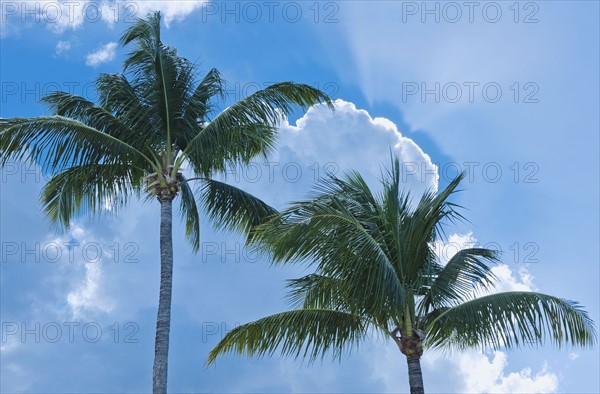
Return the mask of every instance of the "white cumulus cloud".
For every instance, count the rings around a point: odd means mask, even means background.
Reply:
[[[306,114],[293,125],[282,124],[279,145],[279,155],[303,161],[308,164],[318,163],[325,169],[333,171],[338,175],[346,171],[356,169],[369,181],[377,186],[381,174],[382,166],[390,167],[390,153],[397,155],[402,163],[416,164],[425,170],[414,175],[403,165],[402,181],[416,196],[420,196],[426,189],[437,189],[437,168],[426,153],[411,139],[401,133],[393,122],[384,118],[371,116],[367,111],[356,108],[355,104],[342,100],[336,100],[334,112],[330,110],[324,105],[317,105],[308,110]],[[334,165],[326,166],[327,162]]]
[[[506,353],[498,351],[494,352],[492,357],[473,351],[474,352],[462,353],[458,358],[459,373],[464,377],[464,391],[471,393],[551,393],[556,392],[558,385],[558,376],[548,371],[545,365],[533,375],[531,368],[524,368],[517,372],[504,372],[508,364]]]
[[[108,62],[114,59],[116,53],[117,43],[115,42],[110,42],[102,46],[96,51],[91,53],[86,56],[86,65],[96,67],[101,64]]]
[[[361,173],[374,192],[381,189],[380,181],[382,169],[390,167],[390,153],[395,154],[403,164],[401,169],[402,186],[411,192],[412,197],[420,197],[425,190],[430,189],[436,190],[438,178],[437,168],[426,153],[411,139],[402,133],[392,121],[382,118],[372,117],[367,111],[356,108],[355,104],[337,99],[335,111],[331,111],[326,105],[316,105],[309,109],[304,116],[292,124],[286,121],[282,122],[276,149],[269,157],[267,161],[260,159],[246,167],[238,167],[230,170],[225,178],[227,182],[257,195],[268,203],[280,206],[290,201],[305,198],[316,181],[326,177],[327,172],[342,177],[345,171],[355,170]],[[409,171],[404,165],[408,163],[424,168],[422,172]]]

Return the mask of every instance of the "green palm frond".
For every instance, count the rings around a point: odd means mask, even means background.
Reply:
[[[160,128],[160,121],[157,116],[156,112],[142,95],[141,89],[132,86],[125,76],[121,74],[101,74],[97,79],[96,83],[99,105],[103,108],[110,112],[123,124],[128,128],[126,140],[139,149],[146,147],[153,149],[164,147],[164,137]]]
[[[486,262],[494,263],[498,261],[498,251],[481,248],[469,248],[458,251],[436,275],[432,283],[421,302],[421,310],[424,315],[428,310],[446,306],[452,306],[471,299],[481,291],[489,290],[494,287],[496,278]]]
[[[365,201],[374,201],[371,195],[365,195],[357,188],[343,180],[332,177],[332,184],[328,185],[326,180],[316,188],[314,198],[310,200],[297,202],[272,220],[257,228],[257,238],[272,255],[275,262],[305,261],[313,261],[319,274],[333,278],[343,279],[348,292],[356,299],[363,298],[371,313],[378,315],[384,312],[391,313],[397,308],[402,308],[405,301],[404,288],[390,259],[378,233],[377,224],[374,220],[377,212],[362,204]],[[344,196],[340,190],[350,190],[349,195]]]
[[[215,109],[217,100],[223,101],[225,97],[224,83],[218,70],[213,68],[204,77],[195,89],[190,89],[182,95],[181,112],[177,118],[176,137],[173,143],[180,149],[186,147],[201,131],[209,120],[209,117]],[[191,163],[199,174],[201,168],[211,166],[192,161]],[[218,156],[221,154],[229,155],[227,151],[219,151],[219,153],[215,152],[212,156]],[[189,69],[190,74],[195,73],[193,65]],[[211,171],[205,171],[203,175],[208,176]]]
[[[273,355],[278,349],[283,356],[288,356],[308,358],[310,364],[320,357],[323,358],[328,351],[332,352],[334,358],[340,359],[343,354],[350,351],[352,347],[358,347],[358,343],[365,338],[368,327],[358,316],[343,312],[319,309],[302,309],[280,313],[237,327],[228,333],[209,354],[208,364],[214,363],[218,356],[232,352],[254,356]]]
[[[266,156],[273,150],[276,138],[276,128],[257,123],[234,126],[222,133],[211,134],[204,133],[204,129],[192,139],[195,148],[186,150],[179,160],[182,164],[184,158],[188,159],[194,170],[206,176],[216,172],[222,172],[228,168],[249,163],[251,159],[259,155]],[[211,128],[210,123],[206,128]]]
[[[139,196],[143,174],[140,170],[121,164],[99,164],[93,163],[69,168],[54,176],[47,182],[42,191],[41,200],[45,213],[52,223],[56,223],[68,229],[73,216],[82,213],[92,214],[101,211],[106,211],[105,207],[114,212],[126,204],[131,195]]]
[[[440,235],[444,235],[443,225],[464,219],[461,214],[457,212],[455,204],[448,201],[466,174],[462,173],[458,176],[443,190],[437,194],[431,191],[424,194],[415,208],[410,210],[410,214],[401,214],[399,224],[401,230],[399,246],[401,251],[399,255],[400,263],[403,268],[404,280],[408,283],[413,283],[413,287],[416,291],[422,284],[422,278],[421,274],[435,259],[435,254],[431,243]],[[406,195],[403,200],[408,201],[410,197]],[[393,176],[399,176],[396,172]]]
[[[344,290],[344,285],[342,280],[313,273],[298,279],[289,280],[287,287],[289,290],[286,298],[292,307],[308,309],[329,309],[336,310],[349,311],[354,308],[346,299],[347,295]]]
[[[428,346],[436,348],[444,347],[461,350],[471,347],[477,347],[497,349],[502,347],[511,348],[526,346],[537,346],[549,341],[558,347],[567,342],[574,346],[591,347],[596,341],[596,334],[593,322],[585,311],[575,302],[535,292],[504,292],[481,297],[444,310],[427,322]]]
[[[252,237],[251,230],[260,224],[271,218],[277,211],[261,200],[246,192],[229,184],[210,179],[203,179],[201,189],[201,198],[202,204],[207,211],[211,219],[218,229],[229,229],[243,233]]]
[[[32,161],[41,166],[44,171],[56,172],[74,166],[101,163],[107,164],[128,163],[132,165],[148,166],[154,164],[138,150],[125,142],[75,120],[60,116],[51,116],[47,117],[0,119],[0,166],[11,160],[18,161]]]
[[[188,129],[196,127],[185,122],[185,114],[189,101],[189,92],[194,90],[195,67],[186,59],[178,56],[176,50],[163,44],[160,35],[160,12],[154,12],[145,19],[138,19],[122,36],[120,42],[122,46],[134,45],[124,63],[124,72],[132,76],[133,85],[144,99],[147,106],[151,108],[159,122],[157,122],[164,134],[164,145],[168,162],[172,163],[177,154],[176,149],[183,149],[183,144],[188,140],[191,133]],[[173,146],[174,142],[176,147],[174,152]]]
[[[288,281],[288,292],[286,298],[292,308],[313,309],[325,309],[345,312],[360,316],[371,324],[383,334],[389,333],[388,323],[394,319],[394,306],[382,311],[373,310],[372,292],[366,285],[358,292],[347,285],[343,279],[334,278],[314,273],[300,278]]]
[[[194,165],[198,169],[207,174],[213,171],[223,170],[228,164],[246,163],[260,153],[268,152],[273,146],[276,131],[276,127],[283,116],[292,112],[295,106],[305,109],[317,103],[324,102],[332,109],[333,105],[329,97],[317,89],[307,85],[284,82],[272,85],[241,100],[229,107],[219,114],[209,123],[191,140],[183,150],[185,155]]]
[[[48,104],[50,109],[54,114],[79,121],[104,133],[109,134],[116,138],[120,139],[123,133],[129,131],[126,125],[112,115],[113,114],[104,108],[100,107],[86,99],[66,92],[59,92],[53,92],[43,97],[42,101]]]
[[[129,54],[124,64],[125,71],[132,68],[150,74],[155,71],[156,54],[161,44],[161,35],[160,26],[161,16],[159,12],[151,12],[144,18],[136,18],[135,22],[123,33],[119,41],[120,46],[126,46],[132,43],[138,44]]]
[[[194,196],[193,191],[186,179],[182,175],[180,184],[181,190],[181,198],[180,211],[181,217],[185,220],[186,228],[186,234],[191,244],[194,251],[198,251],[200,244],[200,222],[199,213],[195,197]]]
[[[185,117],[188,123],[192,125],[196,125],[206,120],[208,115],[214,110],[211,101],[215,98],[225,99],[224,82],[219,71],[213,67],[205,76],[190,96],[187,103]],[[186,141],[185,147],[189,141]]]
[[[351,214],[360,222],[367,227],[369,232],[373,235],[379,230],[381,210],[380,203],[375,197],[361,174],[355,171],[349,171],[344,174],[344,178],[340,178],[332,174],[330,174],[315,184],[311,193],[314,200],[326,203],[330,203],[335,200],[342,203]]]

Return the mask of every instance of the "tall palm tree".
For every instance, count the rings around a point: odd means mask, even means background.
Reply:
[[[210,178],[230,165],[247,163],[258,155],[266,155],[273,146],[276,137],[277,123],[297,106],[304,110],[316,103],[325,102],[332,108],[331,100],[323,93],[309,86],[287,82],[271,85],[218,112],[213,99],[224,96],[224,82],[216,69],[210,70],[198,84],[195,66],[161,41],[159,12],[137,21],[125,31],[120,41],[121,46],[132,46],[121,74],[101,74],[97,80],[98,104],[65,92],[53,93],[43,98],[55,115],[32,118],[0,119],[0,166],[14,160],[32,160],[53,176],[42,190],[41,198],[45,212],[52,221],[67,228],[75,215],[86,212],[98,212],[107,203],[114,209],[123,207],[132,196],[146,195],[150,199],[156,198],[160,204],[160,245],[161,273],[153,374],[153,389],[155,393],[166,393],[173,267],[172,228],[172,202],[180,195],[180,212],[186,225],[186,233],[195,251],[199,248],[200,232],[199,209],[189,180],[199,181],[199,199],[211,218],[218,226],[245,232],[275,211],[262,201],[230,185]],[[187,180],[182,171],[184,165],[195,175]]]
[[[383,192],[374,195],[359,172],[351,172],[344,178],[331,177],[317,184],[313,198],[295,203],[257,228],[254,240],[270,251],[275,262],[308,262],[316,267],[317,272],[289,282],[289,299],[296,309],[274,315],[237,327],[226,335],[209,354],[209,365],[221,354],[232,352],[261,356],[279,351],[284,355],[308,358],[310,363],[330,350],[337,359],[373,332],[378,332],[395,343],[407,360],[411,393],[424,393],[420,361],[424,348],[445,348],[464,349],[470,347],[510,348],[550,341],[559,345],[564,342],[582,346],[591,346],[596,338],[593,322],[577,303],[535,292],[519,292],[491,293],[496,279],[488,264],[497,261],[496,251],[480,248],[459,250],[444,266],[436,254],[434,244],[443,234],[442,226],[463,218],[449,199],[465,174],[460,175],[438,194],[429,191],[414,205],[408,193],[400,191],[400,164],[397,158],[382,178]]]

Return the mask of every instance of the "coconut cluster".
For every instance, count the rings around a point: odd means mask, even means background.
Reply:
[[[171,177],[172,165],[168,168],[163,170],[161,174],[153,173],[144,178],[147,184],[147,190],[156,196],[160,201],[167,200],[173,200],[181,190],[180,181],[182,178],[182,174],[178,172],[175,178]]]

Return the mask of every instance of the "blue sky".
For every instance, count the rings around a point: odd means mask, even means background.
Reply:
[[[306,195],[313,181],[325,171],[361,170],[375,188],[380,163],[387,164],[390,147],[402,158],[406,185],[416,194],[430,187],[443,187],[461,168],[470,175],[456,201],[467,208],[468,222],[449,229],[450,238],[439,250],[448,255],[456,245],[496,245],[503,250],[503,264],[496,268],[504,289],[536,290],[581,302],[596,322],[600,321],[599,272],[599,4],[591,1],[483,2],[473,3],[365,1],[313,2],[109,2],[1,1],[1,117],[44,115],[39,99],[45,92],[61,89],[94,99],[93,82],[99,73],[119,72],[126,51],[114,44],[131,18],[159,8],[164,14],[163,41],[178,48],[179,54],[197,62],[201,72],[216,66],[229,82],[230,102],[272,82],[288,80],[316,85],[339,100],[335,113],[318,106],[282,125],[278,147],[267,163],[258,160],[251,168],[231,170],[226,179],[278,207]],[[0,197],[2,331],[0,382],[1,392],[146,392],[150,390],[159,267],[157,203],[134,202],[117,215],[77,219],[70,234],[57,232],[44,219],[37,199],[46,177],[31,163],[12,163],[2,170]],[[172,392],[404,392],[407,388],[405,360],[392,344],[375,337],[339,363],[328,360],[310,367],[292,360],[225,357],[209,368],[203,366],[208,352],[233,326],[285,309],[282,299],[285,281],[305,272],[299,267],[272,267],[243,248],[237,235],[215,231],[207,220],[202,221],[202,254],[194,255],[183,237],[183,225],[174,226],[175,263],[169,386]],[[598,350],[546,349],[458,354],[427,354],[423,359],[425,386],[430,392],[600,392]]]

